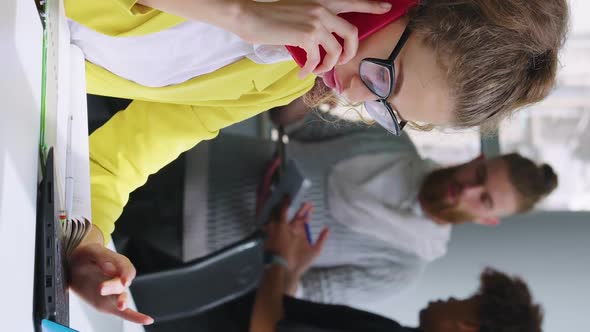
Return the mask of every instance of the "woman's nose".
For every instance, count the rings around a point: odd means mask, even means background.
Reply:
[[[357,103],[379,99],[370,91],[362,81],[358,75],[354,75],[350,80],[349,88],[342,92],[344,96],[350,103]]]

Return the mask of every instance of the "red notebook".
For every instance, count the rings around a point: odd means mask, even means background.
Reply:
[[[418,4],[419,0],[385,0],[385,1],[392,3],[392,9],[387,13],[379,15],[360,13],[346,13],[340,14],[338,15],[357,27],[359,39],[361,41],[372,34],[405,15],[410,8]],[[304,50],[296,46],[286,46],[286,47],[298,65],[302,68],[305,63],[307,58],[306,53]],[[324,49],[320,46],[320,54],[321,58],[320,65],[326,53]],[[343,40],[338,36],[336,36],[339,42],[343,45]]]

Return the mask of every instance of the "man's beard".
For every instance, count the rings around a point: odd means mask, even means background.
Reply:
[[[450,185],[456,182],[454,175],[460,166],[455,166],[436,170],[427,175],[422,184],[419,193],[419,201],[426,214],[447,222],[455,224],[472,221],[475,219],[472,215],[460,209],[455,205],[448,202],[448,192]]]

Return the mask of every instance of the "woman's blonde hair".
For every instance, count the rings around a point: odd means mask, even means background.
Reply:
[[[419,35],[425,43],[437,52],[440,60],[447,68],[449,82],[456,105],[456,118],[455,127],[463,128],[481,125],[484,132],[496,127],[499,121],[523,106],[540,101],[548,95],[555,83],[558,66],[558,50],[563,46],[568,26],[568,8],[566,0],[430,0],[409,13],[411,26],[415,34]]]
[[[367,114],[361,111],[362,103],[351,104],[334,94],[332,90],[328,88],[318,80],[313,88],[308,93],[303,96],[304,103],[318,110],[323,110],[324,108],[331,110],[337,107],[344,109],[344,112],[339,114],[335,114],[336,117],[342,118],[351,121],[350,118],[363,123],[368,126],[374,125],[377,122]],[[411,121],[408,121],[406,127],[416,130],[423,131],[429,131],[435,128],[432,124],[423,124]],[[354,113],[353,117],[348,116],[349,113]]]
[[[555,84],[558,65],[558,51],[563,46],[567,31],[569,14],[566,0],[427,0],[409,12],[409,18],[413,33],[419,35],[423,41],[437,52],[440,63],[446,67],[449,82],[456,106],[454,127],[461,128],[480,126],[484,134],[496,128],[499,121],[508,116],[521,107],[540,101],[547,96]],[[316,89],[306,99],[311,106],[323,103],[336,104],[338,98],[322,89]],[[417,130],[432,129],[430,125],[409,124]]]

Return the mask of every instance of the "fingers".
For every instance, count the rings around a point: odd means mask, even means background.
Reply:
[[[337,16],[333,16],[334,19],[326,20],[324,24],[329,31],[336,33],[339,37],[343,39],[343,47],[340,47],[339,57],[338,60],[338,64],[342,64],[347,62],[351,60],[356,54],[358,49],[359,44],[358,33],[358,28],[342,18]],[[326,70],[329,70],[333,67],[331,67]]]
[[[95,304],[95,307],[100,311],[106,313],[112,314],[120,317],[126,320],[136,323],[146,325],[152,324],[154,322],[153,318],[147,315],[138,312],[132,309],[128,308],[126,303],[128,299],[129,293],[125,292],[117,296],[113,295],[106,296],[101,299],[99,303]]]
[[[305,64],[299,71],[299,78],[302,79],[311,73],[318,65],[320,61],[320,52],[318,44],[314,42],[308,43],[301,47],[306,51],[307,57]],[[330,38],[334,38],[333,36]]]
[[[122,311],[127,309],[127,304],[128,294],[127,292],[123,292],[117,297],[117,301],[116,305],[118,310]]]
[[[100,263],[99,262],[101,270],[104,274],[110,277],[116,277],[118,274],[118,270],[114,264],[109,261],[104,262]]]
[[[321,45],[326,52],[326,54],[322,61],[321,59],[321,64],[314,69],[313,72],[315,74],[320,74],[328,71],[334,67],[338,62],[341,56],[342,52],[342,47],[335,37],[332,35],[329,37],[323,38]],[[327,27],[329,31],[333,30]]]
[[[342,13],[353,12],[363,13],[378,14],[382,14],[386,13],[391,9],[392,5],[391,3],[383,1],[363,0],[325,0],[320,2],[328,9],[334,13],[338,14]]]
[[[319,254],[323,248],[323,247],[325,243],[328,238],[329,232],[329,230],[326,226],[321,232],[316,242],[313,246],[313,248],[316,254]]]
[[[85,280],[87,285],[74,291],[82,295],[85,299],[94,305],[98,310],[116,315],[133,322],[141,324],[149,324],[153,323],[153,319],[148,316],[127,308],[127,304],[128,294],[126,290],[135,276],[136,272],[135,269],[127,257],[114,252],[98,244],[91,244],[78,249],[70,258],[70,266],[73,264],[94,264],[93,271],[112,277],[111,279],[101,282],[93,279]],[[105,277],[98,276],[99,280]]]
[[[127,257],[110,250],[101,245],[94,244],[86,246],[82,249],[78,250],[70,259],[70,265],[74,265],[81,261],[94,261],[104,274],[110,277],[119,277],[126,287],[130,285],[136,274],[136,271],[134,267]]]
[[[336,14],[347,12],[353,12],[377,14],[383,14],[391,9],[391,4],[387,2],[380,2],[369,0],[348,0],[342,1],[324,0],[319,2],[326,8],[319,11],[319,18],[321,23],[314,25],[320,29],[316,31],[314,37],[306,39],[301,47],[307,52],[307,60],[300,72],[300,79],[306,76],[310,73],[320,74],[328,71],[338,64],[343,64],[349,61],[355,56],[359,46],[358,35],[358,30],[355,26]],[[322,61],[319,45],[325,50],[326,54]],[[343,39],[342,47],[336,36]]]
[[[309,221],[314,208],[312,203],[308,202],[302,204],[300,208],[297,212],[292,222],[293,227],[297,228],[301,227]]]
[[[144,325],[149,325],[153,323],[155,321],[150,316],[140,313],[129,308],[120,311],[118,310],[112,313],[126,320],[136,323]]]
[[[326,18],[322,21],[327,30],[334,33],[343,39],[343,47],[340,47],[340,52],[336,46],[331,45],[333,39],[325,40],[322,44],[327,52],[326,58],[320,67],[315,70],[316,74],[330,70],[334,65],[347,63],[355,56],[359,46],[358,35],[358,29],[353,25],[344,19],[335,15]],[[388,12],[393,7],[391,3],[383,1],[363,0],[344,0],[333,1],[325,0],[320,2],[329,10],[335,14],[350,12],[377,14],[383,14]],[[335,58],[339,59],[333,62],[325,63],[328,58],[331,60]]]
[[[129,286],[136,275],[136,271],[134,267],[127,257],[114,252],[108,249],[104,248],[104,253],[103,253],[97,257],[97,262],[100,267],[105,275],[110,276],[118,276],[125,287]]]
[[[313,203],[309,202],[304,202],[300,207],[296,213],[295,218],[298,219],[306,217],[313,208]]]
[[[100,289],[100,293],[102,296],[113,295],[122,294],[126,289],[125,285],[122,283],[121,279],[117,277],[106,281],[101,284]]]

